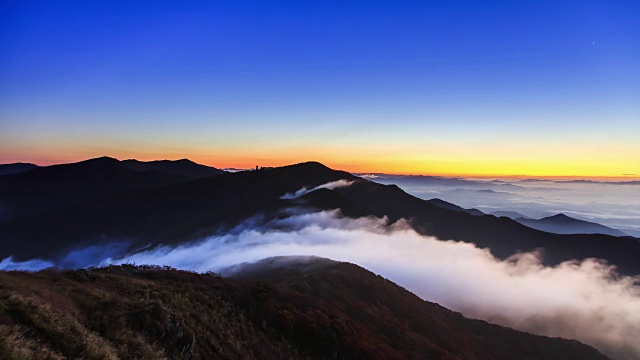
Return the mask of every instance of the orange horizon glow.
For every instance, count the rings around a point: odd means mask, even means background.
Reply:
[[[450,163],[415,159],[407,159],[379,158],[374,161],[370,159],[360,159],[353,157],[345,157],[339,160],[326,155],[304,156],[243,156],[239,155],[215,156],[204,154],[192,154],[178,155],[174,153],[162,155],[155,153],[116,151],[110,154],[89,152],[83,155],[66,153],[59,156],[45,156],[34,154],[26,154],[22,156],[0,156],[0,163],[24,162],[44,166],[76,162],[102,156],[110,156],[120,160],[137,159],[141,161],[189,159],[197,163],[217,168],[253,169],[257,166],[270,166],[277,167],[310,161],[317,161],[331,168],[357,174],[417,175],[428,176],[457,177],[483,179],[520,179],[535,178],[547,180],[574,180],[581,179],[605,181],[629,181],[640,180],[640,174],[615,172],[609,167],[595,166],[591,163],[573,164],[569,166],[557,161],[538,161],[529,163],[501,164],[497,161],[478,162],[473,160],[458,160]],[[579,172],[588,168],[592,171]]]

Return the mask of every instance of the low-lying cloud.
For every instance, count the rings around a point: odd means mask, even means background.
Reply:
[[[0,261],[0,271],[12,271],[16,270],[23,271],[37,271],[48,268],[56,266],[53,262],[40,259],[36,259],[24,261],[15,261],[11,255],[10,257],[5,258]]]
[[[230,235],[212,237],[193,245],[161,248],[136,254],[116,261],[108,260],[104,263],[127,263],[167,265],[201,272],[210,270],[219,271],[235,264],[256,261],[267,257],[285,255],[312,255],[355,263],[382,275],[424,298],[466,315],[537,334],[578,339],[599,349],[606,354],[617,359],[640,359],[640,289],[637,278],[617,277],[612,268],[597,260],[566,262],[554,267],[542,266],[539,253],[519,254],[503,261],[496,258],[486,249],[480,249],[472,244],[453,241],[444,241],[418,234],[402,220],[392,225],[384,218],[364,218],[353,220],[338,217],[336,210],[295,216],[267,224],[260,228],[248,228]]]
[[[103,260],[100,265],[127,263],[166,265],[200,272],[221,271],[239,263],[252,262],[268,257],[292,255],[317,256],[354,263],[386,277],[425,299],[472,317],[542,335],[577,339],[595,347],[610,357],[621,360],[640,358],[640,279],[629,277],[618,277],[612,268],[597,260],[573,261],[550,267],[542,265],[539,253],[527,253],[515,255],[504,261],[494,257],[488,249],[481,249],[472,244],[454,241],[444,241],[418,234],[403,220],[390,225],[386,218],[368,218],[352,219],[342,218],[337,210],[313,213],[300,214],[269,222],[253,219],[224,235],[210,237],[196,243],[173,247],[160,247],[144,250],[123,258]]]
[[[282,196],[281,195],[281,199],[294,199],[304,195],[310,192],[320,189],[327,189],[332,190],[338,188],[349,186],[354,182],[348,180],[342,179],[339,180],[330,182],[312,188],[304,187],[300,189],[293,193],[288,193]]]

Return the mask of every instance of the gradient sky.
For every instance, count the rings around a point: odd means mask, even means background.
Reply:
[[[101,155],[145,160],[185,158],[219,167],[274,166],[309,160],[355,172],[381,172],[456,175],[556,175],[640,177],[640,1],[302,1],[43,1],[3,0],[0,4],[0,163],[21,161],[45,164],[75,161]]]

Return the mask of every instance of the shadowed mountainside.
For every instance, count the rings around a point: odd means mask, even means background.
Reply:
[[[463,317],[436,304],[426,302],[395,284],[355,265],[316,258],[270,258],[236,273],[236,280],[221,278],[213,274],[198,274],[165,268],[124,266],[63,272],[46,271],[37,273],[0,272],[0,357],[4,359],[85,358],[194,359],[405,359],[409,358],[450,359],[608,359],[596,350],[577,341],[538,336]]]
[[[0,177],[0,222],[23,215],[58,209],[97,197],[122,191],[158,185],[163,185],[192,180],[193,178],[222,173],[222,171],[193,163],[187,160],[147,162],[140,162],[136,160],[119,161],[108,157],[102,157],[76,163],[39,167],[29,171]]]
[[[210,234],[225,226],[232,226],[255,214],[291,205],[292,201],[280,200],[281,196],[307,186],[314,187],[328,182],[346,178],[357,179],[346,172],[334,171],[318,163],[304,163],[268,170],[231,173],[163,186],[156,186],[116,193],[94,199],[60,210],[26,216],[0,224],[0,258],[14,254],[19,258],[29,258],[64,254],[71,248],[105,240],[129,240],[134,247],[160,243],[174,244]]]

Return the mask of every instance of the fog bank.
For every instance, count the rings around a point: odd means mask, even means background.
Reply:
[[[222,235],[209,237],[197,242],[173,247],[166,246],[139,249],[126,257],[118,257],[126,243],[120,242],[74,250],[57,262],[38,260],[15,262],[10,258],[0,261],[0,270],[36,270],[52,266],[73,267],[130,263],[164,265],[200,272],[211,271],[221,272],[239,263],[252,262],[275,256],[316,256],[354,263],[390,279],[421,297],[473,318],[477,318],[537,334],[576,339],[593,346],[616,360],[640,359],[640,278],[618,277],[612,268],[596,259],[566,262],[554,267],[542,266],[539,253],[517,254],[504,261],[494,257],[488,249],[481,249],[470,243],[442,240],[418,234],[403,219],[391,225],[386,218],[342,219],[338,210],[301,214],[291,210],[291,215],[283,219],[267,221],[260,217],[252,218]]]
[[[117,260],[107,259],[101,264],[124,263],[169,265],[174,267],[196,271],[219,271],[235,264],[254,261],[273,256],[292,255],[317,256],[354,263],[386,277],[422,297],[468,316],[543,335],[578,339],[597,348],[607,355],[617,359],[640,359],[640,289],[637,284],[639,280],[629,277],[618,278],[610,267],[600,261],[566,262],[554,267],[542,266],[538,253],[528,253],[516,255],[504,261],[497,259],[486,249],[480,249],[472,244],[453,241],[443,241],[418,234],[403,221],[388,225],[387,219],[365,218],[354,220],[339,218],[339,212],[331,211],[293,216],[256,227],[240,228],[228,235],[211,237],[190,246],[165,247],[143,252]]]

